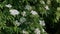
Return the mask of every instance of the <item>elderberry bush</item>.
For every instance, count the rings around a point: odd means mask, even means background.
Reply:
[[[60,34],[60,26],[59,28],[60,24],[60,0],[0,0],[0,34]]]

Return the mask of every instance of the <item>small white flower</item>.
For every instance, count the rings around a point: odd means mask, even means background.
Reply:
[[[26,18],[22,17],[21,16],[20,21],[22,23],[26,21]]]
[[[40,24],[40,25],[45,26],[45,24],[44,20],[39,20]]]
[[[48,10],[49,10],[49,8],[46,4],[45,9]]]
[[[23,30],[23,34],[29,34],[27,31]]]
[[[22,16],[26,16],[26,12],[24,11],[20,14],[22,14]]]
[[[25,9],[30,10],[33,8],[29,5],[27,5],[26,4]]]
[[[13,6],[10,4],[4,6],[7,6],[5,7],[11,8]]]
[[[19,11],[14,9],[11,9],[10,12],[11,15],[15,15],[14,16],[19,14]]]
[[[40,34],[40,32],[39,28],[36,28],[34,32],[36,33],[34,34]]]
[[[16,20],[13,24],[16,26],[19,26],[21,23]]]
[[[43,32],[46,32],[44,31],[46,30],[42,29]]]
[[[39,14],[37,12],[32,10],[31,12],[33,16],[34,15]]]
[[[40,0],[41,4],[45,4],[45,2],[41,0],[41,2]]]

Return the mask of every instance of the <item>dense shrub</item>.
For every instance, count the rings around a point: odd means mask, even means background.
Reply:
[[[60,34],[60,27],[59,29],[60,23],[60,0],[0,0],[0,34]]]

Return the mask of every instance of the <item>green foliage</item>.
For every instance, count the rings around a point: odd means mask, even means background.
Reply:
[[[60,30],[58,26],[60,26],[60,19],[59,21],[60,17],[60,0],[0,0],[0,34],[24,34],[23,29],[25,31],[27,32],[25,34],[37,34],[34,32],[36,28],[39,28],[40,32],[38,33],[43,34],[57,34],[58,33],[59,34],[60,31],[58,30]],[[43,20],[44,20],[45,26],[43,26],[41,25],[39,20]],[[43,30],[44,28],[44,32]],[[13,11],[14,11],[14,12],[13,13]],[[24,13],[24,11],[25,11],[25,12]],[[44,21],[42,21],[42,22],[43,22]]]

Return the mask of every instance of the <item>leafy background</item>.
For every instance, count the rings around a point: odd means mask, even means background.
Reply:
[[[33,32],[35,28],[39,28],[41,30],[41,34],[60,34],[60,26],[59,28],[60,24],[60,0],[0,0],[0,34],[23,34],[22,31],[23,30],[25,30],[29,32],[29,34],[36,34]],[[26,22],[25,22],[18,26],[16,26],[13,24],[17,19],[20,23],[20,18],[24,16],[21,15],[21,11],[22,12],[25,11],[26,11],[27,14],[25,15],[28,15],[23,17],[26,18]],[[19,15],[13,16],[11,15],[9,11],[11,9],[17,9],[20,13]],[[39,23],[39,20],[42,18],[44,20],[46,25],[45,26],[41,26]],[[38,15],[31,15],[30,11],[33,10],[37,11]],[[30,5],[32,9],[27,9],[29,10],[25,9],[24,9],[26,5]],[[12,8],[8,8],[4,6],[8,4],[11,4],[12,6]],[[49,6],[49,10],[47,10],[44,8],[47,4]],[[44,1],[45,3],[46,4],[41,4],[43,3],[39,1]],[[44,31],[46,32],[42,32],[42,29],[46,30]]]

